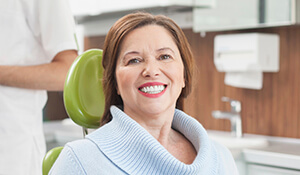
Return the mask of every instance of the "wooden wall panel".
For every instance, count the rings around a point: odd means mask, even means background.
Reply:
[[[64,106],[63,97],[63,93],[62,91],[56,92],[58,91],[49,91],[48,94],[48,99],[46,104],[43,110],[43,119],[44,121],[55,120],[60,120],[64,119],[69,117],[68,116]]]
[[[288,26],[286,27],[279,27],[222,32],[208,32],[205,37],[201,37],[199,33],[194,33],[190,28],[184,31],[191,45],[195,59],[195,64],[196,68],[194,76],[194,84],[193,91],[185,101],[185,111],[192,116],[201,122],[206,129],[221,130],[230,131],[230,125],[229,121],[220,119],[214,119],[211,115],[212,110],[230,110],[229,104],[221,101],[221,96],[225,96],[242,101],[242,112],[243,128],[245,133],[249,133],[265,135],[276,136],[300,138],[300,45],[300,26]],[[263,90],[253,90],[231,87],[224,84],[224,73],[218,72],[213,63],[213,40],[216,35],[230,33],[249,33],[248,32],[275,33],[280,36],[280,71],[277,73],[264,73],[263,80]],[[85,42],[85,49],[94,48],[101,48],[105,37],[103,36],[95,37],[86,37]]]
[[[207,129],[223,130],[230,131],[230,126],[228,121],[220,119],[214,119],[211,115],[211,110],[230,110],[229,105],[221,101],[221,97],[225,96],[242,101],[242,116],[244,132],[249,133],[276,136],[300,138],[300,82],[300,26],[289,26],[287,27],[281,27],[258,29],[245,30],[226,32],[208,32],[205,37],[201,37],[200,34],[194,33],[190,30],[184,30],[191,44],[194,54],[198,71],[195,76],[197,86],[191,95],[185,102],[185,110],[200,121]],[[213,63],[213,39],[217,34],[236,33],[249,33],[248,32],[275,33],[280,36],[280,71],[277,73],[264,73],[263,90],[253,90],[237,88],[224,85],[224,73],[217,72]]]

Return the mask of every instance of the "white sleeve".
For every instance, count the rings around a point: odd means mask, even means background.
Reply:
[[[37,5],[38,11],[38,20],[40,31],[40,38],[42,46],[44,49],[47,56],[52,59],[58,53],[64,50],[78,50],[76,41],[75,28],[75,23],[74,18],[71,11],[68,0],[37,0],[38,6]]]

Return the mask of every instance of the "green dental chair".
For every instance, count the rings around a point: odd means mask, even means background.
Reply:
[[[102,62],[102,50],[98,49],[92,49],[85,51],[82,55],[78,56],[70,68],[66,78],[63,95],[65,108],[69,117],[77,124],[83,127],[83,138],[87,133],[87,129],[94,129],[100,127],[100,121],[104,108],[104,96],[102,86],[102,72],[103,70],[101,62]],[[47,175],[55,161],[59,155],[63,147],[56,147],[47,152],[44,158],[43,163],[43,175]]]

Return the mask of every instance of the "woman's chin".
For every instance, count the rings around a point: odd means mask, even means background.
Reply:
[[[155,115],[159,115],[165,113],[167,111],[172,110],[172,111],[174,110],[174,106],[170,107],[165,104],[155,103],[157,104],[150,104],[143,106],[145,105],[141,105],[139,109],[140,109],[140,111],[145,113],[146,114]]]

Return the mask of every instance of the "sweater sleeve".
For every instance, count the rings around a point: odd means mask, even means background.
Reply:
[[[239,175],[239,173],[234,159],[232,154],[231,153],[228,148],[216,142],[214,142],[214,146],[215,146],[217,152],[218,152],[220,160],[218,161],[220,162],[219,167],[219,174],[226,175]]]
[[[73,151],[71,147],[67,144],[63,149],[60,154],[59,156],[53,165],[49,173],[49,175],[64,175],[68,174],[73,175],[85,175],[86,173],[83,168],[76,155]]]

